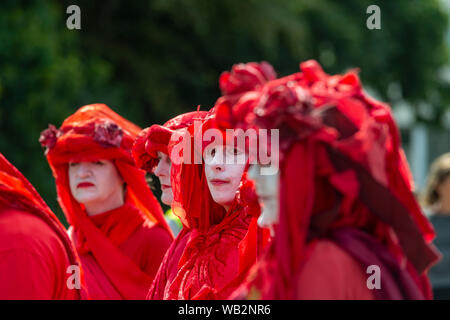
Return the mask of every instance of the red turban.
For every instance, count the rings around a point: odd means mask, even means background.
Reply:
[[[259,207],[256,199],[251,181],[247,181],[245,172],[237,196],[228,212],[213,200],[208,187],[204,170],[204,165],[194,163],[194,156],[198,146],[202,153],[206,145],[195,139],[196,134],[195,130],[203,132],[214,124],[209,114],[199,127],[192,125],[186,128],[185,137],[190,140],[191,156],[191,163],[182,163],[178,164],[172,161],[171,181],[174,197],[173,210],[183,223],[184,227],[167,254],[150,291],[149,299],[224,299],[239,285],[250,266],[255,263],[257,254],[257,232],[256,219],[259,214]],[[168,147],[169,155],[181,141],[172,141]],[[171,259],[178,263],[176,267],[168,267]]]
[[[400,144],[399,133],[388,106],[369,97],[364,93],[357,74],[353,71],[343,75],[328,76],[316,62],[311,60],[300,64],[301,72],[268,82],[264,85],[246,92],[241,91],[240,97],[231,101],[226,95],[219,99],[215,107],[217,122],[244,128],[280,129],[280,216],[275,238],[264,264],[260,266],[255,282],[264,299],[291,299],[295,297],[295,275],[306,260],[305,244],[313,238],[329,236],[363,263],[375,238],[386,243],[390,253],[400,265],[407,264],[407,272],[400,274],[413,280],[421,291],[405,290],[402,295],[388,294],[382,298],[429,298],[431,294],[424,274],[439,256],[429,244],[434,236],[434,231],[418,205],[412,192],[412,181],[407,162]],[[360,243],[371,243],[359,252],[352,252],[348,239],[359,237]],[[363,234],[353,230],[365,230]]]
[[[78,234],[74,240],[80,250],[91,249],[104,270],[124,298],[131,298],[144,297],[151,279],[136,266],[129,258],[124,256],[116,247],[123,240],[130,236],[144,220],[148,220],[163,227],[172,238],[172,233],[165,219],[160,205],[146,183],[145,172],[135,166],[131,151],[133,142],[142,129],[122,117],[103,104],[93,104],[84,106],[65,120],[59,130],[52,125],[41,134],[39,141],[46,148],[46,156],[56,181],[58,200],[69,222]],[[135,214],[123,223],[117,223],[116,232],[111,232],[106,239],[90,220],[87,216],[82,205],[75,200],[71,193],[68,175],[68,162],[94,161],[98,160],[112,160],[121,176],[126,184],[126,201],[127,207],[137,209],[140,214]]]
[[[133,146],[133,156],[138,167],[139,167],[149,172],[152,172],[158,163],[158,157],[157,152],[159,151],[168,154],[167,148],[169,144],[172,134],[177,130],[188,127],[196,121],[201,122],[206,116],[208,112],[202,111],[195,111],[176,116],[168,121],[163,125],[153,125],[150,127],[143,130],[138,136]]]

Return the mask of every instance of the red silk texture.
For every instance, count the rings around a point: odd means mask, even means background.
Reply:
[[[68,174],[68,162],[107,160],[112,160],[126,185],[126,205],[133,208],[129,214],[134,216],[130,222],[132,226],[126,229],[129,236],[140,219],[151,221],[162,226],[173,237],[170,229],[164,217],[159,203],[147,185],[144,171],[136,167],[131,153],[131,149],[134,141],[141,129],[119,115],[103,104],[95,104],[82,107],[74,114],[66,119],[59,130],[50,129],[54,132],[43,132],[40,140],[43,145],[47,146],[46,156],[55,178],[59,202],[69,222],[75,228],[76,243],[81,245],[80,249],[89,248],[108,277],[124,299],[144,298],[152,279],[118,249],[114,244],[119,243],[118,237],[123,239],[124,235],[114,232],[109,233],[109,237],[101,232],[87,216],[83,206],[78,203],[71,194]]]
[[[0,202],[3,206],[21,210],[37,215],[51,227],[60,239],[66,250],[69,259],[70,265],[80,266],[80,261],[78,255],[63,226],[35,189],[27,179],[0,153]],[[77,290],[80,299],[88,299],[82,267],[80,268],[81,288]]]

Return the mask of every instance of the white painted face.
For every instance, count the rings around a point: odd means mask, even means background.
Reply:
[[[246,155],[242,150],[229,146],[218,145],[210,149],[210,151],[205,156],[205,173],[209,189],[211,193],[213,200],[228,210],[236,195],[246,164]]]
[[[124,200],[123,187],[124,182],[117,170],[113,162],[109,160],[101,160],[94,162],[70,162],[68,172],[71,193],[77,202],[84,204],[89,215],[93,215],[113,209],[122,205]]]
[[[279,219],[279,172],[271,175],[261,175],[261,165],[252,165],[248,170],[249,178],[254,181],[259,200],[262,207],[262,211],[260,216],[258,219],[258,225],[263,228],[268,228],[270,231],[273,238],[274,235],[274,225],[278,223]]]
[[[162,152],[158,151],[158,155],[159,161],[157,166],[154,171],[154,173],[159,179],[162,191],[161,200],[163,203],[170,206],[173,201],[173,194],[171,185],[170,176],[171,168],[172,164],[169,156]]]

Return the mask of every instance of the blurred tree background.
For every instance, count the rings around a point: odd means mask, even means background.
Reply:
[[[321,0],[236,0],[218,1],[204,0],[104,1],[47,0],[3,0],[0,5],[0,151],[28,177],[59,217],[65,222],[56,201],[54,182],[38,141],[39,133],[50,123],[60,126],[64,119],[82,105],[97,102],[106,103],[119,113],[143,127],[163,122],[179,113],[194,110],[199,103],[204,111],[212,106],[219,95],[218,80],[220,73],[236,63],[263,60],[270,62],[281,76],[297,71],[299,62],[308,59],[317,59],[328,73],[340,73],[355,67],[360,68],[362,81],[376,97],[395,105],[399,101],[406,101],[416,112],[416,120],[442,126],[441,119],[450,104],[448,24],[448,11],[440,0],[398,0],[394,1],[354,0],[343,1]],[[81,30],[67,30],[66,25],[66,8],[74,3],[81,8]],[[374,3],[381,8],[381,30],[368,30],[366,8]]]

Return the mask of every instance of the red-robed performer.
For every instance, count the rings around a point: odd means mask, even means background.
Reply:
[[[241,283],[236,280],[255,263],[257,250],[256,241],[257,231],[256,218],[259,213],[259,207],[252,189],[246,182],[240,183],[247,163],[231,164],[215,163],[213,157],[209,164],[194,163],[195,142],[193,138],[195,130],[204,130],[212,121],[206,119],[212,115],[204,113],[200,115],[194,112],[177,118],[180,123],[177,127],[151,127],[152,134],[135,144],[137,162],[146,157],[150,160],[155,158],[157,148],[163,145],[167,154],[171,155],[173,149],[181,144],[171,142],[173,133],[188,133],[186,140],[191,141],[192,154],[191,163],[178,162],[172,164],[170,179],[173,196],[172,208],[183,224],[183,228],[167,253],[148,295],[148,299],[223,299]],[[223,144],[215,148],[214,152],[223,154],[228,149]],[[204,146],[199,142],[200,160]],[[157,164],[153,161],[147,168],[152,168]],[[233,157],[237,156],[232,152],[227,151]],[[145,161],[141,164],[145,166]]]
[[[161,188],[161,202],[171,207],[173,200],[173,195],[170,176],[171,168],[171,161],[167,150],[170,139],[173,132],[188,127],[196,121],[201,123],[208,113],[205,111],[197,111],[179,115],[169,120],[163,125],[154,125],[143,130],[137,137],[132,149],[133,156],[137,166],[155,175],[159,180]]]
[[[208,113],[204,111],[197,111],[179,115],[169,120],[163,125],[154,125],[145,129],[140,133],[133,146],[133,155],[137,166],[147,171],[156,175],[160,182],[161,188],[161,202],[169,206],[173,204],[173,195],[170,175],[172,164],[168,152],[168,147],[171,137],[174,132],[190,126],[196,121],[201,124]],[[178,266],[178,261],[182,254],[188,238],[186,231],[181,231],[176,238],[167,251],[165,257],[156,277],[155,281],[167,283],[176,274]]]
[[[40,143],[47,148],[46,156],[56,181],[58,200],[70,224],[69,234],[77,249],[85,274],[88,292],[92,299],[144,299],[166,251],[172,242],[173,236],[163,216],[162,209],[146,183],[145,172],[135,166],[131,153],[132,144],[141,129],[119,115],[103,104],[91,104],[83,107],[65,120],[59,130],[52,125],[41,134]]]
[[[412,181],[407,162],[400,145],[399,133],[388,105],[377,101],[366,95],[355,72],[332,76],[325,74],[317,62],[311,60],[300,64],[301,72],[273,81],[241,95],[238,100],[224,96],[216,108],[218,121],[236,127],[248,127],[279,130],[279,149],[280,171],[274,176],[263,175],[260,166],[250,168],[251,177],[256,181],[258,194],[262,195],[265,209],[259,220],[260,225],[273,227],[275,236],[266,256],[250,273],[245,284],[233,294],[232,298],[265,299],[430,299],[432,296],[426,272],[439,256],[430,243],[434,236],[433,229],[421,211],[412,192]],[[231,83],[246,87],[249,80],[232,71],[226,75]]]
[[[0,153],[0,300],[13,299],[63,300],[68,299],[78,300],[87,298],[78,256],[64,228],[53,213],[30,183],[4,156]]]

